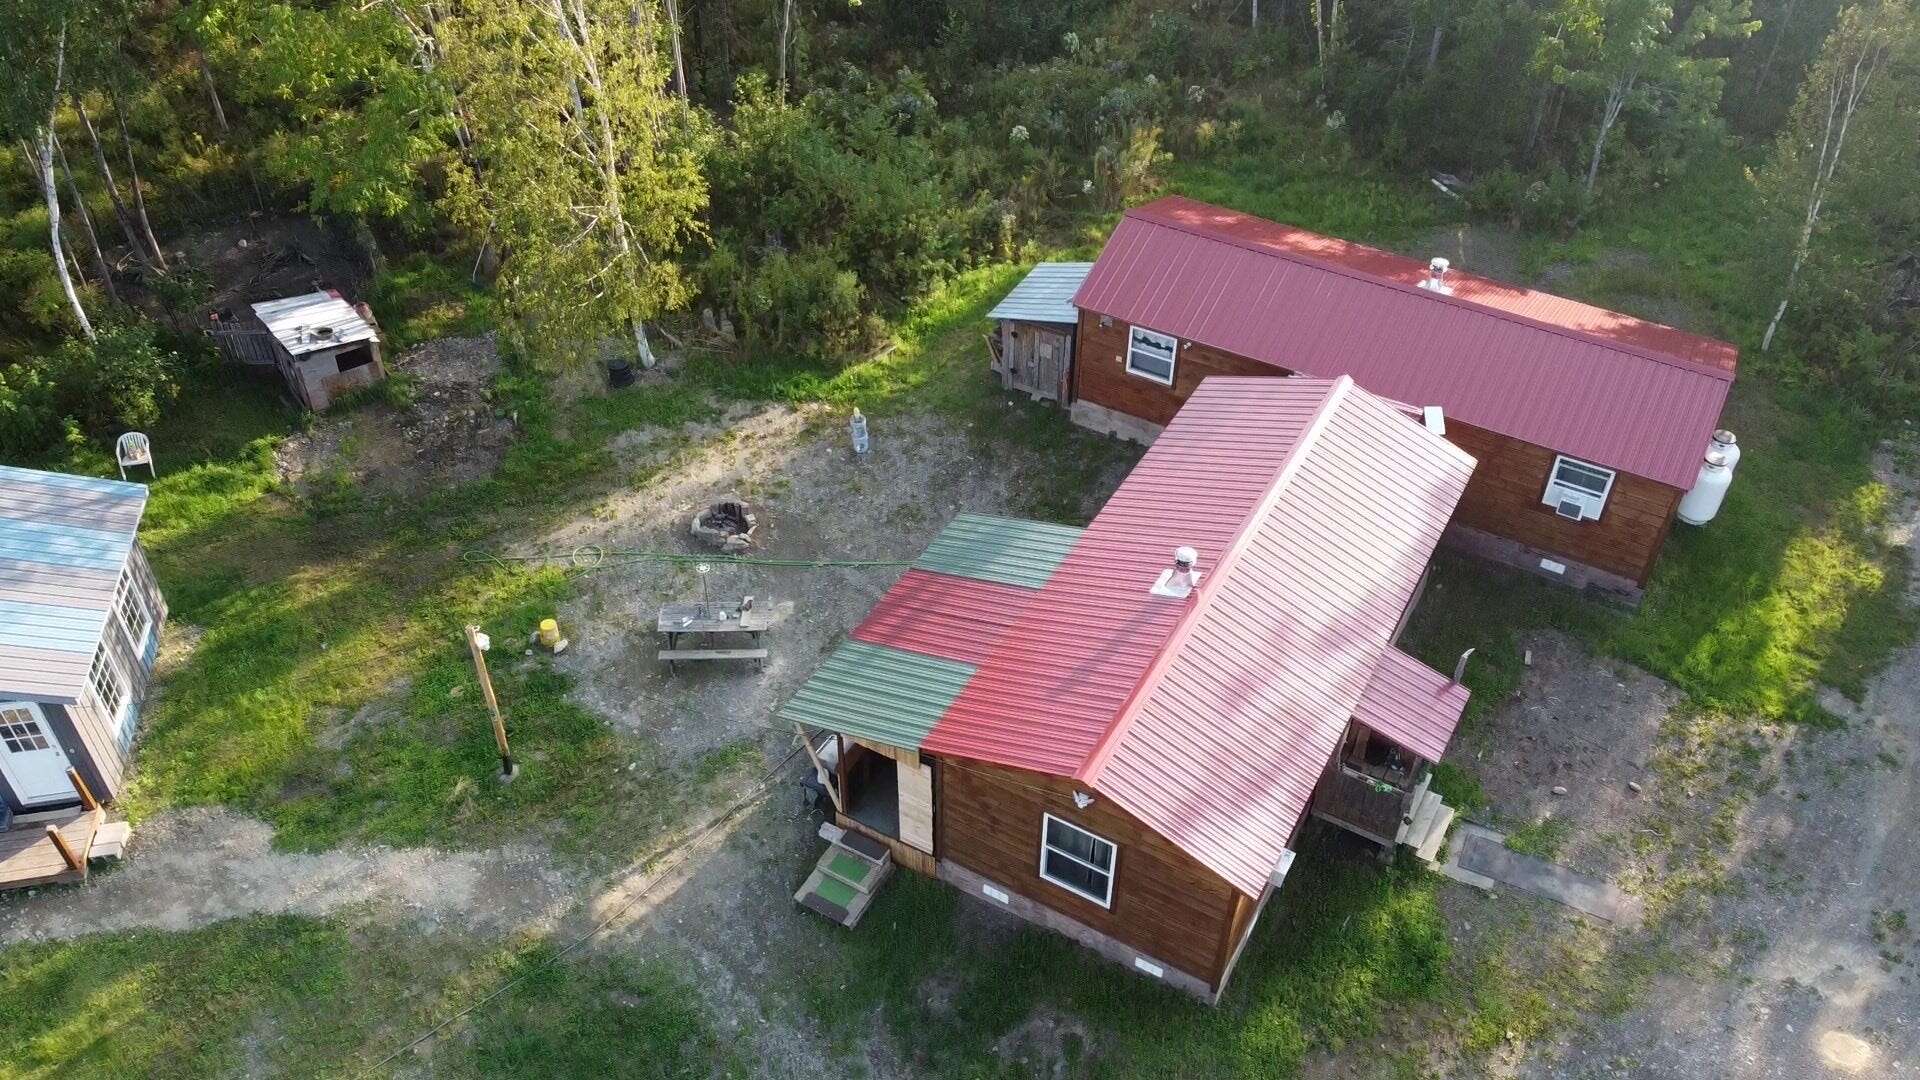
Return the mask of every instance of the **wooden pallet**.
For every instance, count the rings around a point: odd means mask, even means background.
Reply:
[[[860,835],[827,823],[821,827],[821,836],[829,842],[813,871],[795,896],[796,903],[846,927],[855,927],[871,904],[874,896],[894,870],[891,854],[886,847]]]

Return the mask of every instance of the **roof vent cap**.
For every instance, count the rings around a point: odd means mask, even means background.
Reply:
[[[1450,261],[1443,257],[1434,257],[1429,261],[1427,277],[1420,283],[1419,287],[1451,296],[1452,287],[1446,284],[1444,280],[1450,268]]]
[[[1150,591],[1153,595],[1172,598],[1187,598],[1198,585],[1203,575],[1196,568],[1199,552],[1191,546],[1181,546],[1175,550],[1171,567],[1161,572]]]

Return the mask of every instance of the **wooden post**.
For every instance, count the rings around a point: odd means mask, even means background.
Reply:
[[[76,769],[69,767],[67,771],[67,776],[71,784],[79,796],[85,809],[91,812],[98,809],[99,805],[96,799]]]
[[[85,865],[74,851],[57,826],[49,824],[46,828],[48,838],[57,850],[68,867],[73,873],[85,876]]]
[[[484,636],[477,625],[467,625],[465,632],[480,687],[490,714],[500,762],[502,779],[510,779],[517,770],[511,754],[503,718],[484,657],[486,646],[483,642]]]
[[[828,772],[802,726],[797,723],[793,726],[799,739],[818,775],[826,775]],[[845,814],[839,790],[839,777],[836,771],[833,775],[829,775],[826,784],[827,792],[837,812]]]

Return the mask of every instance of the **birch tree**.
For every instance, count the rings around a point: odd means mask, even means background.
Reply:
[[[3,92],[4,115],[0,117],[9,133],[26,139],[30,164],[48,215],[48,240],[53,269],[81,335],[90,343],[96,336],[68,266],[62,235],[61,203],[55,174],[54,125],[61,94],[68,84],[68,45],[73,15],[65,6],[37,4],[35,0],[10,0],[0,8],[0,63],[10,75]]]
[[[669,96],[668,33],[653,0],[498,0],[448,19],[448,70],[479,147],[480,166],[458,165],[449,176],[448,206],[455,219],[476,234],[490,232],[504,257],[498,283],[503,300],[536,340],[561,359],[585,359],[610,338],[625,337],[642,367],[655,362],[644,324],[686,303],[692,290],[676,259],[697,232],[708,192],[698,164],[696,117]]]
[[[1699,47],[1710,40],[1743,38],[1753,32],[1749,0],[1699,0],[1679,18],[1672,0],[1561,0],[1549,18],[1561,25],[1561,32],[1542,40],[1536,61],[1556,83],[1596,100],[1597,112],[1593,139],[1583,183],[1583,194],[1591,198],[1608,143],[1628,108],[1665,111],[1703,119],[1710,116],[1718,102],[1727,60],[1698,53]]]
[[[1801,94],[1760,178],[1763,195],[1778,213],[1791,212],[1796,220],[1791,258],[1779,302],[1762,338],[1761,351],[1769,351],[1807,261],[1844,161],[1851,164],[1850,147],[1857,145],[1862,114],[1880,102],[1884,70],[1902,48],[1911,49],[1919,36],[1913,11],[1901,0],[1874,0],[1844,9],[1802,87]],[[1904,136],[1909,140],[1920,136],[1920,129],[1909,120]]]

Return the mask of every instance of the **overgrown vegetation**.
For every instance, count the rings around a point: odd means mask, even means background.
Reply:
[[[460,326],[480,306],[545,359],[652,351],[647,322],[702,334],[731,327],[750,367],[864,354],[937,282],[1146,197],[1172,177],[1187,191],[1345,235],[1388,242],[1463,211],[1558,236],[1676,188],[1715,187],[1719,161],[1768,162],[1723,209],[1764,196],[1763,227],[1713,258],[1751,292],[1792,295],[1775,365],[1882,412],[1910,412],[1913,218],[1902,195],[1910,145],[1895,138],[1920,84],[1914,22],[1904,0],[1819,0],[1726,0],[1680,7],[1650,0],[1568,0],[1525,11],[1489,2],[1259,9],[1223,1],[1077,0],[1038,7],[976,0],[955,7],[902,0],[808,11],[770,0],[676,14],[657,4],[582,6],[557,21],[531,0],[470,12],[426,0],[288,5],[276,0],[204,0],[164,12],[141,0],[65,0],[21,8],[7,38],[18,75],[4,97],[6,130],[35,152],[0,165],[0,279],[10,285],[0,319],[0,428],[13,455],[57,454],[72,430],[92,439],[149,419],[173,378],[108,347],[98,365],[124,393],[103,411],[73,364],[51,362],[82,322],[194,329],[215,286],[191,242],[205,225],[296,211],[325,216],[366,262],[368,283],[396,347]],[[1873,57],[1831,185],[1811,190],[1831,90],[1846,83],[1849,57]],[[399,298],[433,274],[443,296],[491,282],[491,299],[412,310]],[[1435,169],[1458,203],[1436,196],[1416,177]]]

